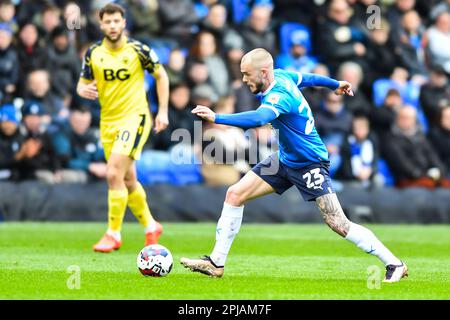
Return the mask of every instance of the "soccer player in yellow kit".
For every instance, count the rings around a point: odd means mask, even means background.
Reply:
[[[152,122],[144,85],[144,69],[155,77],[158,100],[158,113],[155,119],[155,132],[158,133],[168,126],[168,109],[169,81],[166,72],[154,51],[146,45],[126,37],[123,33],[126,25],[125,10],[119,5],[111,3],[100,9],[100,26],[105,36],[103,40],[91,46],[86,54],[76,92],[82,97],[93,100],[98,98],[101,106],[100,132],[107,162],[108,206],[109,229],[93,249],[99,252],[109,252],[119,249],[122,243],[120,233],[127,205],[145,229],[146,237],[145,245],[156,244],[163,227],[152,218],[146,199],[146,193],[136,177],[136,169],[134,161],[139,159],[144,145],[150,133]]]

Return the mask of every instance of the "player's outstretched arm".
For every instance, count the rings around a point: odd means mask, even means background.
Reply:
[[[169,79],[166,71],[162,65],[160,65],[156,72],[153,74],[156,80],[156,88],[158,99],[158,111],[157,115],[155,119],[155,132],[158,133],[166,129],[169,123],[168,116],[169,91]]]
[[[91,100],[94,100],[98,98],[98,93],[95,80],[89,83],[87,83],[80,79],[77,85],[77,92],[80,97]]]
[[[275,119],[277,115],[272,109],[263,107],[258,108],[257,110],[244,112],[233,114],[218,114],[214,113],[211,109],[205,106],[198,105],[191,111],[196,115],[207,121],[212,122],[219,124],[229,125],[244,128],[244,129],[263,126],[264,125]]]
[[[350,83],[346,81],[339,81],[322,75],[310,73],[302,73],[301,78],[298,85],[299,88],[306,87],[317,86],[326,87],[334,91],[336,94],[340,95],[347,94],[345,95],[353,96],[352,88]]]

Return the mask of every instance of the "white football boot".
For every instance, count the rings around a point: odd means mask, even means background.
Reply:
[[[224,271],[224,267],[217,266],[211,259],[210,257],[205,255],[202,259],[194,259],[184,258],[184,257],[180,259],[180,262],[184,267],[189,269],[194,272],[199,272],[207,275],[211,277],[222,277]]]
[[[401,262],[403,263],[400,265],[387,265],[386,268],[386,272],[385,277],[383,281],[385,283],[390,283],[399,282],[403,277],[407,277],[408,275],[408,269],[405,263]]]

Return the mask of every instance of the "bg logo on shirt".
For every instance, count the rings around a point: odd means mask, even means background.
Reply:
[[[130,78],[130,74],[128,70],[126,69],[120,69],[116,71],[112,69],[104,69],[104,77],[105,81],[113,81],[116,79],[123,81],[124,81]]]

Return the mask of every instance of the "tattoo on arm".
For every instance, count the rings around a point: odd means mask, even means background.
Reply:
[[[350,222],[347,218],[344,213],[337,197],[335,193],[331,194],[327,194],[317,198],[316,202],[322,215],[324,220],[331,229],[343,237],[346,236],[350,227]]]

